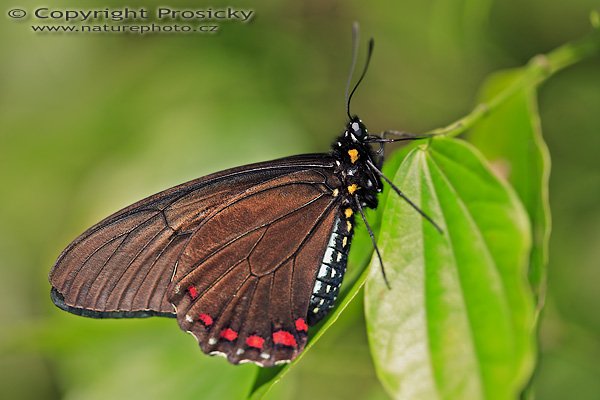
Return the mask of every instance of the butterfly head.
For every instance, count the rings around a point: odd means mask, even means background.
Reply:
[[[346,128],[345,133],[352,141],[357,142],[363,142],[368,136],[367,128],[359,117],[355,115],[350,120],[347,124]]]

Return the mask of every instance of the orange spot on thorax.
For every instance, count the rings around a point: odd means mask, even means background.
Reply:
[[[350,194],[354,194],[355,191],[359,189],[359,186],[356,184],[352,184],[348,186],[347,189]]]

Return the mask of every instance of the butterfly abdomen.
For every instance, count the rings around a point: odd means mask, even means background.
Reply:
[[[307,319],[309,325],[313,325],[320,321],[334,306],[346,271],[348,253],[350,248],[353,232],[354,217],[352,208],[346,208],[341,215],[337,217],[336,221],[328,242],[327,247],[319,268],[310,300]]]

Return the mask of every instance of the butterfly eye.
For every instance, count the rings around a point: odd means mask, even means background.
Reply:
[[[359,118],[355,116],[348,125],[347,129],[350,133],[352,138],[358,140],[362,140],[366,138],[368,136],[366,127],[365,126]]]

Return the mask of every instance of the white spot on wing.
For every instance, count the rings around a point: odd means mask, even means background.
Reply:
[[[193,322],[193,318],[189,315],[186,315],[185,320],[186,318],[186,321],[191,323]]]
[[[213,345],[217,343],[217,339],[213,337],[209,339],[208,342],[209,345]]]
[[[239,361],[239,364],[253,363],[258,366],[260,367],[264,367],[264,364],[260,362],[247,359],[244,359]]]
[[[208,354],[212,356],[217,356],[227,358],[227,354],[219,351],[213,351]]]
[[[236,351],[236,355],[240,355],[244,353],[246,351],[242,348],[240,348]]]
[[[266,353],[264,353],[264,352],[260,354],[260,357],[264,359],[268,359],[270,358],[270,354]]]

